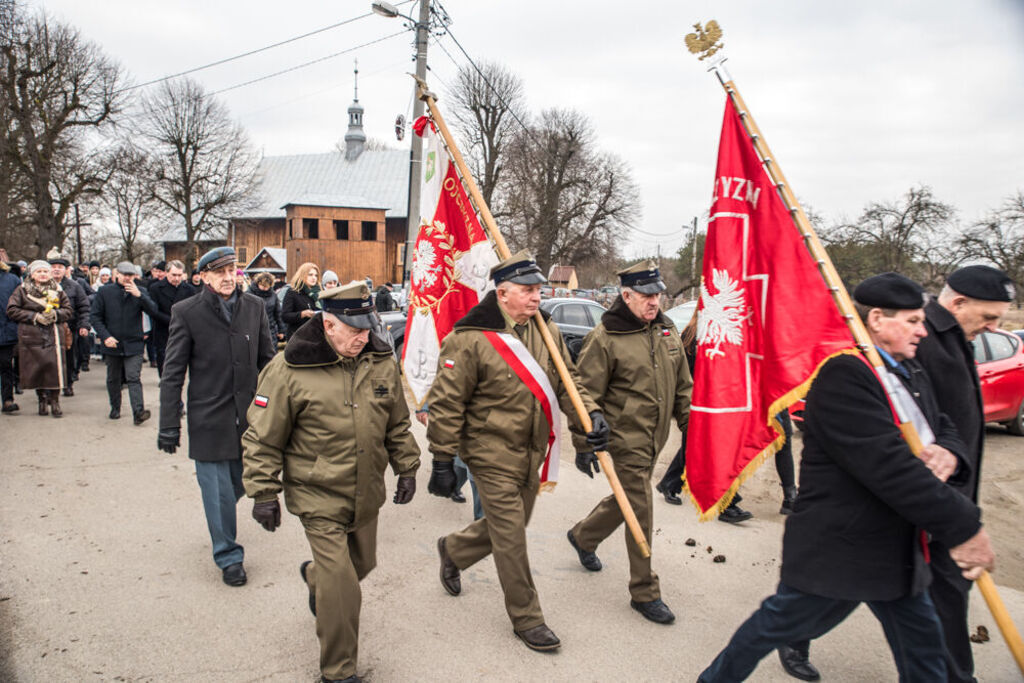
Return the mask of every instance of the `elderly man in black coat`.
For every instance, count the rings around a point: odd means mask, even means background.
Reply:
[[[156,307],[146,290],[136,284],[136,270],[132,262],[124,261],[116,264],[115,280],[99,288],[93,300],[91,310],[91,322],[101,343],[101,351],[105,357],[107,365],[106,381],[111,409],[109,417],[118,420],[120,413],[123,381],[127,383],[135,425],[141,424],[150,417],[150,411],[145,409],[141,376],[142,358],[144,343],[142,312],[155,315]]]
[[[924,544],[926,532],[947,546],[966,578],[975,578],[994,565],[994,555],[977,506],[943,481],[953,476],[961,481],[970,475],[963,447],[951,422],[938,411],[928,378],[913,360],[919,340],[925,336],[922,288],[901,275],[890,273],[867,279],[854,292],[859,313],[884,362],[894,391],[902,391],[902,403],[926,445],[920,459],[912,453],[894,419],[895,412],[880,378],[862,356],[841,355],[826,362],[812,386],[806,401],[804,448],[796,510],[786,519],[780,584],[776,592],[739,628],[728,645],[698,679],[706,683],[745,680],[765,655],[785,644],[817,638],[841,623],[860,603],[865,601],[882,625],[902,681],[943,681],[947,677],[941,627],[926,589],[930,578]]]
[[[230,586],[243,586],[247,580],[243,565],[244,549],[236,540],[236,503],[243,493],[240,437],[248,427],[246,413],[256,391],[258,374],[274,355],[265,307],[261,299],[236,289],[236,255],[231,247],[220,247],[207,252],[198,262],[204,284],[198,294],[175,305],[172,309],[161,386],[161,403],[158,448],[173,454],[180,443],[181,395],[187,369],[189,374],[188,407],[189,457],[194,460],[213,549],[213,559],[222,572],[223,581]]]
[[[987,266],[966,266],[951,274],[939,296],[925,306],[927,336],[919,346],[917,358],[934,386],[938,406],[954,423],[966,447],[966,459],[971,473],[961,482],[948,482],[973,502],[977,503],[985,424],[981,390],[971,343],[981,331],[995,329],[1007,311],[1015,295],[1015,288],[1010,278],[1000,270]],[[935,539],[930,546],[934,580],[929,590],[942,625],[948,656],[949,682],[974,681],[974,668],[967,617],[970,582],[963,578],[945,546]]]

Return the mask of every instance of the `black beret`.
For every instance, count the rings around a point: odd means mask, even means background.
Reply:
[[[199,271],[219,269],[236,263],[236,255],[233,248],[227,246],[223,246],[212,249],[202,256],[197,265]]]
[[[923,288],[917,283],[904,276],[894,272],[887,272],[866,279],[855,288],[853,296],[858,303],[872,307],[901,310],[906,310],[923,308],[927,299]]]
[[[971,298],[988,301],[1009,302],[1014,299],[1016,292],[1013,282],[1003,271],[989,266],[981,265],[975,265],[961,268],[950,275],[947,280],[948,286],[958,293]]]
[[[150,268],[154,269],[167,271],[166,261],[161,260],[154,263]]]

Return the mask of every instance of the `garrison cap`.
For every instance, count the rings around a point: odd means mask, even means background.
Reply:
[[[341,321],[353,327],[360,329],[374,329],[379,325],[375,307],[369,289],[365,282],[356,280],[341,286],[321,292],[317,298],[323,310],[335,316]]]
[[[210,250],[202,256],[197,265],[198,271],[216,270],[229,265],[234,266],[236,262],[236,254],[233,248],[226,246],[222,246]]]
[[[636,264],[618,272],[621,287],[627,287],[642,294],[656,294],[666,290],[666,286],[661,278],[657,264],[653,261],[642,261]]]
[[[537,264],[533,256],[527,251],[523,250],[495,265],[490,271],[490,276],[496,285],[506,281],[524,285],[544,284],[548,281]]]
[[[951,274],[947,279],[947,283],[951,289],[962,295],[976,299],[988,301],[1009,302],[1015,298],[1016,290],[1012,280],[1001,270],[985,265],[974,265],[959,269]]]
[[[854,289],[853,297],[857,302],[870,307],[901,310],[909,310],[923,308],[927,300],[924,290],[919,284],[900,274],[893,272],[888,272],[867,278]]]
[[[122,261],[117,263],[115,267],[116,272],[126,275],[137,275],[135,265],[128,261]]]

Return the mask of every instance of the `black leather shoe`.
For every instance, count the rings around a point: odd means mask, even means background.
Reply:
[[[663,624],[670,624],[674,622],[675,618],[674,614],[660,598],[647,602],[638,602],[631,599],[630,606],[647,619],[653,622]]]
[[[321,675],[321,683],[360,683],[361,679],[357,676],[354,675],[344,679],[329,679]]]
[[[65,387],[62,391],[62,395],[66,397],[70,397],[74,396],[74,391],[72,387],[68,386],[69,387]]]
[[[719,521],[734,524],[740,523],[748,520],[752,518],[753,514],[744,510],[734,503],[732,504],[723,511],[718,518]]]
[[[245,585],[247,581],[247,577],[242,563],[237,563],[225,567],[222,571],[222,577],[225,584],[236,587]]]
[[[820,679],[820,673],[809,661],[809,653],[800,651],[788,646],[784,645],[778,648],[778,652],[781,664],[786,673],[795,678],[806,681],[816,681]]]
[[[2,411],[4,413],[11,413],[19,411],[19,406],[13,400],[3,402]]]
[[[148,409],[144,409],[137,412],[133,414],[134,424],[136,425],[140,425],[151,417],[151,413]]]
[[[602,564],[595,552],[582,550],[578,545],[573,535],[571,529],[567,533],[567,537],[570,544],[577,552],[581,565],[589,571],[596,572],[602,570]]]
[[[109,419],[120,419],[120,407],[112,407],[109,414]]]
[[[682,505],[682,501],[679,495],[665,489],[660,482],[655,487],[658,492],[662,493],[667,503],[674,505]]]
[[[458,596],[461,592],[461,584],[460,571],[448,554],[445,547],[445,537],[440,537],[437,544],[440,560],[440,581],[445,590],[452,596]]]
[[[523,631],[515,630],[515,635],[519,638],[531,649],[537,651],[551,651],[560,647],[560,641],[557,637],[544,623],[540,625]]]
[[[308,601],[309,608],[314,617],[317,613],[316,610],[315,593],[311,590],[309,590]],[[309,588],[306,576],[307,568],[312,562],[310,559],[309,561],[305,561],[300,564],[300,572],[302,579]]]
[[[460,503],[465,503],[467,500],[465,496],[458,491],[452,493],[450,497],[453,502]]]

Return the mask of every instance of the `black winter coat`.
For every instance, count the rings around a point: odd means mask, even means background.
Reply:
[[[122,286],[112,281],[100,287],[92,303],[91,314],[91,321],[99,339],[101,352],[106,355],[129,356],[142,354],[144,350],[142,311],[152,316],[156,315],[157,309],[145,288],[139,286],[140,297],[133,297]],[[112,335],[118,341],[116,348],[110,349],[102,342]]]
[[[265,291],[261,290],[257,285],[252,284],[247,292],[259,298],[264,302],[267,314],[271,338],[276,348],[279,334],[284,335],[286,330],[285,324],[281,318],[282,304],[275,291],[272,289]]]
[[[383,285],[376,291],[375,302],[376,310],[379,312],[386,312],[396,310],[396,307],[394,299],[389,289]]]
[[[160,389],[160,429],[180,428],[180,400],[186,372],[190,375],[187,402],[189,446],[189,458],[206,462],[241,459],[240,437],[248,427],[246,414],[255,393],[259,373],[274,355],[263,300],[239,291],[230,325],[222,309],[221,296],[204,286],[198,294],[173,306]]]
[[[305,310],[318,311],[320,308],[317,301],[302,291],[294,288],[289,288],[284,297],[282,304],[281,317],[286,326],[286,337],[290,338],[303,324],[311,318],[302,318],[301,313]]]
[[[806,400],[804,443],[796,511],[787,518],[783,543],[781,582],[807,593],[845,600],[892,600],[922,592],[930,582],[930,574],[923,562],[919,530],[925,530],[951,548],[971,538],[980,529],[980,511],[976,505],[934,476],[906,445],[894,420],[885,392],[869,366],[856,356],[843,355],[826,362],[812,386]],[[938,411],[928,378],[916,363],[904,360],[903,365],[912,371],[910,381],[900,378],[918,402],[940,445],[961,456],[965,450],[951,422]],[[958,477],[970,475],[962,461]]]
[[[171,316],[171,310],[174,304],[193,296],[196,292],[196,288],[189,283],[183,280],[177,288],[165,279],[152,282],[148,290],[150,295],[157,308],[157,312],[151,316],[154,338],[158,346],[165,346],[168,335]]]
[[[90,325],[90,312],[91,308],[89,297],[80,280],[66,277],[58,284],[68,297],[74,315],[68,323],[73,337],[77,337],[79,328],[89,329]]]
[[[966,447],[966,457],[972,475],[957,489],[973,501],[977,503],[985,425],[983,403],[972,345],[966,339],[954,316],[934,299],[925,306],[927,336],[919,344],[916,358],[924,369],[933,385],[938,408],[951,419]]]

